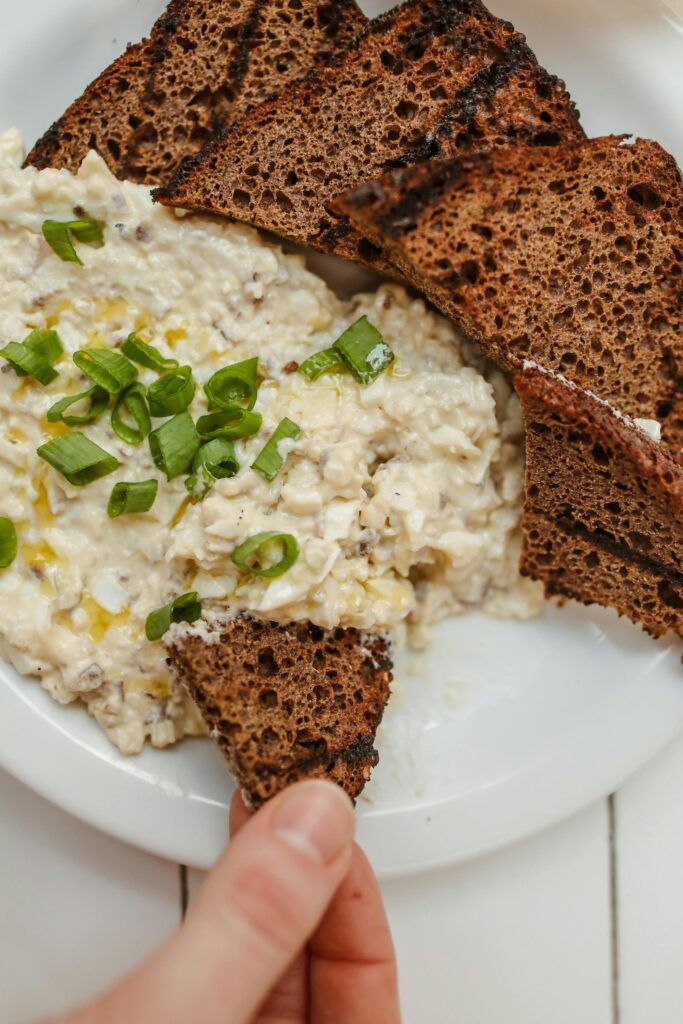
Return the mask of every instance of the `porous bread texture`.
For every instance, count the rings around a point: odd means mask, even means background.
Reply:
[[[657,143],[640,139],[628,146],[621,137],[606,137],[560,147],[498,151],[391,172],[380,181],[338,200],[338,206],[387,253],[397,268],[473,338],[498,365],[512,373],[528,358],[559,372],[635,417],[662,420],[664,441],[677,456],[683,444],[683,192],[677,163]]]
[[[548,598],[559,595],[614,608],[658,637],[671,630],[683,636],[683,472],[666,451],[628,418],[618,414],[605,403],[557,375],[528,366],[513,379],[524,410],[527,441],[525,499],[522,521],[524,539],[521,572],[544,582]]]
[[[328,64],[368,21],[352,0],[175,0],[153,27],[150,38],[131,47],[90,85],[34,147],[26,162],[37,167],[64,167],[76,172],[89,148],[96,149],[119,178],[150,184],[166,183],[182,159],[199,151],[216,130],[235,123],[247,110],[307,73],[317,60]]]
[[[218,137],[197,160],[186,161],[168,187],[158,191],[155,197],[170,205],[224,214],[319,249],[383,268],[379,251],[354,231],[344,216],[332,214],[327,203],[335,195],[383,172],[387,167],[411,164],[437,155],[516,143],[548,144],[584,136],[564,84],[541,68],[522,36],[508,23],[494,17],[478,0],[411,0],[369,24],[334,67],[322,70],[251,112],[235,129]]]
[[[219,641],[207,643],[201,631],[184,630],[171,635],[168,644],[171,667],[188,689],[220,747],[249,805],[256,808],[287,786],[306,778],[327,778],[339,784],[355,801],[379,759],[373,743],[390,692],[391,666],[386,639],[378,636],[365,636],[353,629],[326,631],[309,623],[281,625],[241,615],[216,623]]]

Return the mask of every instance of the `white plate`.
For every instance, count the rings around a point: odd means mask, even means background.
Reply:
[[[395,692],[380,733],[381,763],[359,806],[360,837],[380,874],[396,874],[460,860],[500,846],[545,827],[611,791],[671,739],[683,725],[683,679],[678,642],[655,642],[608,611],[547,607],[542,618],[532,623],[498,622],[474,615],[443,624],[428,655],[399,659]],[[225,841],[227,805],[232,788],[221,757],[208,741],[189,741],[172,750],[126,759],[115,753],[82,708],[59,708],[34,684],[2,666],[0,673],[0,760],[13,773],[66,810],[119,837],[168,858],[200,867],[210,866]],[[567,79],[591,133],[631,131],[656,137],[682,158],[679,103],[683,90],[683,28],[672,10],[642,0],[553,2],[549,0],[501,0],[495,9],[525,30],[543,63]],[[26,0],[22,6],[0,0],[0,127],[17,124],[31,142],[127,40],[139,37],[162,7],[160,0],[114,0],[93,4],[88,0]]]

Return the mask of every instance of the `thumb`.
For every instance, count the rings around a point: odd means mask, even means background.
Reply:
[[[112,1011],[112,1021],[183,1024],[200,1020],[205,1024],[246,1024],[315,930],[349,868],[352,852],[354,821],[351,801],[339,787],[323,780],[299,783],[274,799],[247,822],[230,845],[193,904],[180,931],[156,957],[109,997],[107,1011]],[[110,1020],[107,1012],[99,1020]]]

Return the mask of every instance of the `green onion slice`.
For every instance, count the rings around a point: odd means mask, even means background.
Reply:
[[[340,352],[334,348],[328,348],[312,355],[303,362],[299,367],[298,372],[304,376],[310,382],[314,381],[324,374],[330,372],[340,372],[346,368],[346,366]]]
[[[84,486],[116,470],[119,465],[118,459],[98,446],[80,432],[73,432],[62,437],[51,440],[38,448],[38,455],[67,479],[74,486]]]
[[[43,236],[52,249],[61,260],[74,263],[83,264],[74,247],[71,236],[81,243],[92,245],[102,243],[104,239],[102,225],[90,219],[82,219],[64,222],[49,219],[43,222],[42,229]]]
[[[204,387],[208,400],[210,409],[229,410],[235,406],[240,406],[249,410],[253,409],[257,396],[257,380],[259,361],[257,357],[225,367],[212,376]]]
[[[149,641],[156,641],[161,639],[169,629],[173,623],[186,622],[191,623],[196,621],[201,617],[202,605],[197,593],[193,592],[179,597],[164,607],[151,613],[146,620],[145,628],[146,636]]]
[[[200,447],[200,442],[193,419],[188,412],[182,412],[158,428],[149,435],[150,448],[155,465],[164,472],[169,481],[189,471]]]
[[[10,342],[0,350],[0,354],[11,364],[18,376],[31,376],[37,380],[45,387],[59,376],[57,371],[21,343]]]
[[[118,437],[128,444],[135,445],[140,444],[147,436],[151,429],[151,421],[145,397],[145,389],[142,384],[138,383],[131,386],[119,396],[112,411],[111,422],[112,428]],[[128,414],[134,423],[124,421],[124,414]]]
[[[0,568],[6,568],[12,564],[16,557],[18,548],[16,529],[13,523],[10,519],[4,517],[0,517]]]
[[[120,482],[115,485],[111,493],[108,505],[107,511],[109,518],[117,518],[124,515],[143,513],[151,509],[155,501],[158,490],[158,482],[155,478],[147,481],[137,482]]]
[[[262,424],[262,414],[252,412],[235,407],[235,408],[210,414],[200,417],[197,423],[197,431],[203,439],[210,440],[221,437],[231,440],[235,440],[252,436],[260,431]]]
[[[355,378],[361,384],[366,385],[371,383],[395,360],[395,356],[376,327],[368,320],[367,316],[363,316],[346,330],[333,346],[339,353]]]
[[[73,396],[66,396],[54,404],[47,412],[47,422],[62,422],[70,427],[82,425],[95,421],[106,409],[109,403],[110,397],[107,391],[95,384],[91,389]],[[65,415],[67,410],[75,404],[88,401],[88,406],[82,415]]]
[[[217,479],[233,477],[239,472],[240,466],[232,442],[224,438],[217,438],[203,445],[199,450],[192,463],[192,473],[186,482],[186,488],[195,501],[202,500],[211,488]]]
[[[52,365],[60,358],[64,351],[63,345],[57,331],[50,329],[35,329],[23,340],[22,344],[29,349],[46,362]]]
[[[62,354],[64,350],[58,334],[53,330],[34,330],[21,343],[10,342],[2,349],[0,353],[13,367],[18,376],[32,376],[45,386],[57,378],[58,374],[53,365]]]
[[[284,418],[280,423],[273,434],[252,464],[252,468],[266,480],[271,483],[283,467],[286,456],[282,454],[281,447],[284,443],[297,439],[301,433],[301,428],[288,418]]]
[[[120,393],[137,381],[138,372],[134,365],[122,354],[109,349],[82,349],[73,354],[73,360],[77,367],[97,384],[113,395]]]
[[[141,339],[133,332],[128,337],[121,347],[122,354],[134,362],[147,368],[160,372],[164,372],[178,368],[179,364],[178,360],[165,357],[155,348]]]
[[[299,557],[299,547],[295,538],[289,534],[274,532],[263,532],[255,535],[247,540],[233,552],[231,557],[234,564],[244,572],[267,579],[274,579],[280,577],[289,570]],[[271,557],[279,548],[280,560],[273,563]],[[265,562],[271,562],[269,566],[264,566]],[[256,564],[250,561],[256,559]]]
[[[147,397],[151,416],[158,418],[175,415],[187,409],[193,400],[196,388],[192,375],[192,370],[190,366],[184,366],[161,377],[150,386],[147,393]]]
[[[187,478],[185,485],[188,492],[193,503],[197,503],[202,501],[214,486],[216,479],[207,466],[202,464]]]

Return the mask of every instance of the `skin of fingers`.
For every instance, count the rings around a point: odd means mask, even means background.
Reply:
[[[364,853],[355,845],[351,866],[311,941],[310,989],[311,997],[310,1018],[313,1024],[392,1024],[400,1024],[396,959],[390,932],[377,881]]]
[[[308,952],[304,951],[286,971],[282,978],[278,981],[254,1020],[254,1024],[308,1024],[308,977],[309,961]],[[251,813],[245,805],[241,795],[238,791],[234,796],[230,808],[230,835],[233,839],[250,819]]]
[[[191,906],[183,926],[151,960],[96,1003],[68,1019],[69,1024],[193,1024],[251,1024],[255,1014],[287,968],[301,953],[350,867],[354,826],[352,805],[347,796],[331,782],[302,782],[276,797],[243,825]]]
[[[395,1024],[400,1021],[397,988],[397,977],[394,950],[376,879],[363,852],[355,846],[350,872],[337,891],[311,943],[314,965],[309,977],[308,955],[300,957],[285,974],[255,1019],[254,1024],[316,1024],[340,1024],[351,1020],[363,1024],[365,1012],[367,1021]],[[231,805],[231,835],[235,834],[249,818],[249,813],[238,795]],[[315,989],[313,1015],[308,1017],[308,990],[310,982]]]

